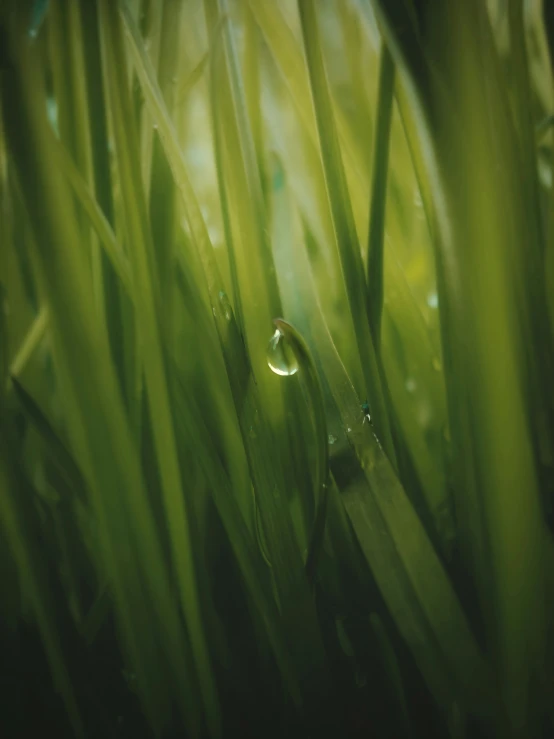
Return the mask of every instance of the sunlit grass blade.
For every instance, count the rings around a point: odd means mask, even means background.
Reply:
[[[364,374],[364,390],[375,418],[375,426],[387,452],[394,465],[396,456],[392,439],[389,412],[375,352],[374,340],[369,331],[366,298],[366,288],[360,248],[356,233],[336,129],[318,31],[318,21],[313,2],[309,0],[298,4],[310,77],[313,101],[318,129],[328,197],[334,226],[336,243],[340,256],[345,283],[356,334],[358,349]]]

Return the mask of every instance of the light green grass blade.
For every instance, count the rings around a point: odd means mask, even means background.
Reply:
[[[328,197],[339,254],[357,340],[358,350],[364,373],[365,390],[375,421],[376,428],[387,452],[394,465],[396,457],[392,439],[388,408],[378,367],[373,338],[369,331],[366,300],[366,289],[361,254],[354,223],[342,162],[320,42],[317,17],[314,4],[310,0],[298,4],[311,84],[312,95],[318,129]]]

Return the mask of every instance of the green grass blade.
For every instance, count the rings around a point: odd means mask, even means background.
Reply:
[[[380,349],[381,335],[381,320],[383,308],[384,248],[385,213],[386,205],[389,145],[394,89],[394,63],[386,42],[382,41],[379,76],[379,83],[377,105],[378,109],[373,150],[373,159],[372,182],[369,223],[367,270],[368,312],[371,332],[377,353]]]
[[[108,258],[114,270],[121,282],[129,298],[133,298],[131,271],[128,258],[124,253],[108,221],[102,212],[89,187],[80,174],[64,147],[52,138],[52,146],[56,149],[56,153],[59,159],[59,165],[64,172],[74,191],[76,196],[97,234]]]
[[[275,319],[274,322],[281,337],[289,344],[298,366],[298,370],[306,386],[307,392],[311,407],[316,435],[317,453],[315,465],[316,469],[314,479],[315,516],[310,537],[310,543],[306,563],[306,572],[309,582],[313,584],[315,576],[318,558],[324,537],[328,498],[328,439],[324,403],[320,383],[310,351],[305,341],[295,328],[282,319]]]
[[[30,597],[34,617],[36,620],[50,666],[54,683],[64,702],[75,737],[85,737],[86,733],[75,695],[72,682],[63,657],[55,621],[55,608],[50,598],[46,584],[47,580],[41,564],[42,555],[32,543],[32,537],[28,535],[12,497],[13,491],[18,488],[10,474],[3,453],[0,457],[0,526],[14,557],[18,570],[20,579]],[[9,445],[2,438],[2,447],[5,451]],[[2,428],[2,436],[6,432]]]
[[[205,716],[211,735],[216,736],[220,734],[218,699],[210,663],[210,659],[199,608],[189,528],[192,524],[187,512],[175,442],[167,379],[163,359],[161,328],[159,321],[160,288],[154,263],[149,228],[145,215],[145,205],[136,155],[138,151],[138,140],[134,129],[125,74],[123,32],[117,7],[103,1],[100,15],[102,46],[107,93],[112,119],[120,172],[126,225],[132,250],[131,258],[137,291],[142,295],[136,312],[142,329],[143,360],[145,383],[153,421],[153,434],[158,460],[174,565],[176,573],[182,610],[188,627],[190,641],[204,705]]]
[[[396,458],[392,437],[388,409],[376,358],[374,341],[369,331],[366,300],[366,289],[361,254],[354,223],[336,130],[319,36],[318,21],[313,2],[309,0],[298,4],[310,78],[314,106],[318,128],[328,196],[339,254],[357,340],[357,344],[365,379],[364,388],[375,419],[375,426],[386,450],[394,465]]]
[[[36,402],[12,374],[11,380],[16,396],[25,413],[44,441],[61,472],[64,476],[69,487],[75,494],[82,495],[84,491],[84,481],[81,473],[72,455]]]

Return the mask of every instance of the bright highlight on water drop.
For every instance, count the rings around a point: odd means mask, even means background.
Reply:
[[[279,329],[276,329],[270,340],[267,351],[267,360],[269,368],[276,374],[282,376],[290,376],[296,373],[299,369],[297,360],[290,346]]]

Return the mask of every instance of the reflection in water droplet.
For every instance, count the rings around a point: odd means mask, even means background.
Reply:
[[[352,427],[347,427],[347,432],[350,433],[352,429],[350,428]]]
[[[436,292],[432,292],[428,294],[427,299],[427,305],[431,308],[437,308],[438,306],[438,296]]]
[[[442,365],[440,361],[437,357],[434,357],[432,361],[432,366],[434,370],[440,372],[442,369]]]
[[[282,376],[290,376],[296,373],[299,369],[297,360],[292,350],[280,330],[277,328],[270,340],[267,351],[267,359],[268,365],[275,374]]]
[[[415,391],[416,387],[416,382],[414,378],[410,377],[406,379],[405,386],[405,387],[407,391],[411,393]]]
[[[332,434],[329,434],[328,438],[328,442],[331,446],[332,445],[337,441],[337,437]]]
[[[221,310],[226,320],[230,321],[232,317],[232,309],[227,295],[224,291],[220,291],[218,296]]]

